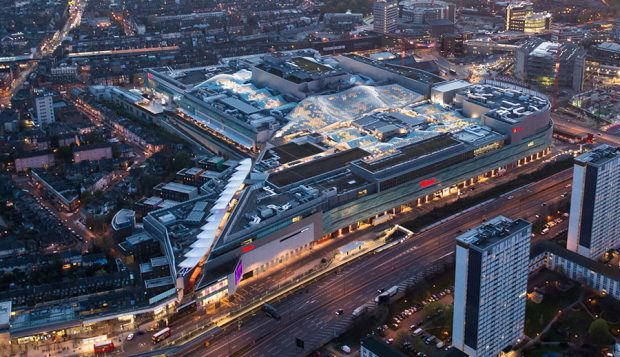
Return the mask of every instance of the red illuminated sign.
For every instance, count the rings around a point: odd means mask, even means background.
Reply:
[[[436,183],[436,179],[434,178],[430,179],[424,180],[423,179],[420,183],[421,188],[424,188],[432,185]]]
[[[252,251],[255,247],[252,243],[251,245],[247,245],[242,247],[242,252],[245,253]]]
[[[516,133],[523,130],[523,127],[516,127],[512,129],[512,133]]]

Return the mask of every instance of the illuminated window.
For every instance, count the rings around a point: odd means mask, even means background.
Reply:
[[[296,216],[292,218],[292,221],[293,223],[301,221],[302,217],[303,216]]]

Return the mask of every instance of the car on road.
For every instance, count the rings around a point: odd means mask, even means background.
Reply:
[[[339,309],[336,311],[336,315],[341,315],[345,312],[344,311],[343,309]]]
[[[515,197],[511,195],[506,198],[509,200],[511,200]]]
[[[127,340],[130,341],[134,339],[134,333],[129,333],[131,334],[127,335]]]
[[[341,348],[342,351],[347,354],[350,353],[351,353],[351,348],[349,346],[345,345],[344,344]]]

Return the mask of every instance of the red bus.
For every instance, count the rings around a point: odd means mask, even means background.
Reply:
[[[115,347],[112,341],[108,340],[105,341],[94,343],[94,353],[98,354],[99,353],[106,353],[114,351]]]
[[[153,344],[156,344],[167,338],[171,336],[171,331],[169,327],[167,327],[162,330],[158,332],[152,336],[152,340]]]

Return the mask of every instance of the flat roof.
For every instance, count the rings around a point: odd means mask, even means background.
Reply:
[[[583,164],[588,164],[596,166],[600,166],[604,164],[620,157],[620,149],[610,146],[606,144],[603,144],[575,158],[575,162]]]
[[[597,49],[611,52],[620,53],[620,44],[613,42],[605,42],[597,45]]]
[[[434,137],[402,147],[398,153],[373,161],[365,161],[363,160],[358,163],[359,166],[371,172],[376,172],[393,167],[401,163],[409,161],[441,150],[447,148],[461,144],[459,141],[455,140],[448,134],[434,136]]]
[[[531,225],[529,222],[522,219],[513,220],[501,215],[491,219],[487,222],[471,230],[464,233],[457,237],[457,241],[467,246],[471,249],[482,251],[490,247],[503,240],[507,237]]]
[[[249,115],[256,113],[260,111],[261,110],[245,102],[233,97],[225,97],[225,98],[218,99],[225,104],[244,113],[244,114]]]
[[[304,143],[298,144],[294,142],[290,142],[285,144],[271,148],[267,152],[265,159],[267,159],[273,156],[270,152],[271,151],[279,157],[280,164],[283,164],[307,157],[323,152],[323,150],[316,146],[309,143]]]
[[[9,301],[6,301],[0,302],[0,328],[5,328],[9,326],[11,314],[12,307],[12,303],[9,299]]]
[[[343,151],[286,169],[272,174],[268,177],[268,181],[278,187],[283,187],[299,181],[301,181],[327,173],[345,167],[347,163],[369,155],[368,151],[358,148],[354,148],[349,150]]]
[[[530,253],[530,257],[534,257],[545,252],[548,252],[552,254],[557,255],[589,270],[600,274],[620,282],[620,271],[618,268],[614,268],[595,260],[590,259],[575,252],[569,250],[562,246],[550,241],[542,241],[532,246]]]
[[[470,82],[462,80],[452,80],[454,81],[450,81],[443,83],[434,86],[432,90],[436,91],[445,92],[461,89],[466,88],[472,85]]]
[[[163,189],[184,193],[190,193],[197,192],[197,188],[196,187],[178,183],[176,182],[169,182],[162,186],[161,189]]]

